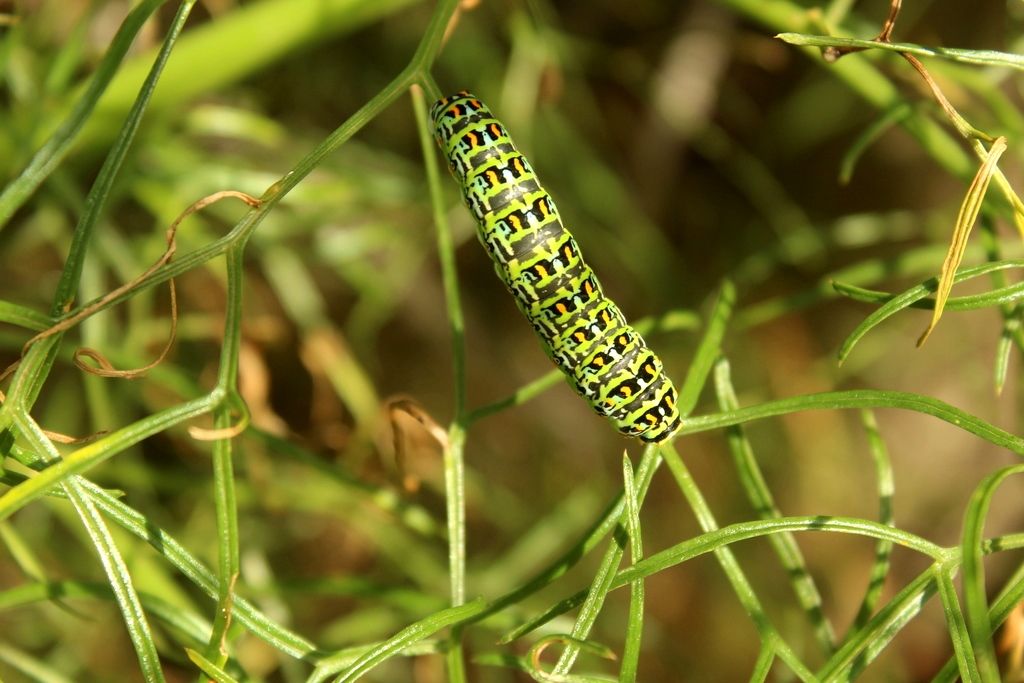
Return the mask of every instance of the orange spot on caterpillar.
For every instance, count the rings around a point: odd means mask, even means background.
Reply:
[[[560,302],[558,303],[557,303],[555,307],[558,312],[562,314],[564,314],[568,312],[568,310],[565,304]]]

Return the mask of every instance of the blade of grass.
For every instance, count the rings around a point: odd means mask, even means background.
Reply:
[[[415,86],[411,92],[414,112],[431,196],[439,258],[442,265],[442,276],[452,344],[454,372],[454,406],[455,414],[444,450],[444,462],[451,591],[453,607],[465,602],[465,471],[463,457],[465,397],[466,389],[464,326],[460,300],[452,237],[445,213],[439,173],[422,90]]]
[[[123,528],[150,545],[163,557],[180,571],[184,577],[193,583],[210,597],[216,599],[219,593],[217,576],[184,548],[176,539],[145,516],[122,502],[105,490],[92,483],[80,479],[86,492],[101,510]],[[247,600],[236,595],[232,606],[235,618],[253,633],[276,649],[296,658],[315,660],[321,656],[315,645],[303,637],[290,631],[262,613]]]
[[[86,251],[117,176],[130,148],[172,51],[196,0],[182,0],[159,51],[128,112],[118,136],[111,148],[86,198],[84,210],[78,221],[57,290],[56,298],[51,313],[55,316],[62,315],[70,308],[76,296]]]
[[[463,315],[458,286],[458,274],[455,259],[454,244],[448,220],[435,148],[422,91],[417,88],[412,88],[412,99],[433,213],[438,256],[441,265],[442,277],[452,348],[454,380],[454,410],[456,422],[464,419],[466,383],[464,329]]]
[[[5,519],[16,511],[47,492],[51,488],[67,481],[71,475],[87,471],[120,452],[148,437],[175,425],[206,413],[218,402],[219,395],[214,394],[169,408],[141,420],[82,447],[51,465],[35,476],[10,489],[0,497],[0,520]],[[20,418],[17,423],[23,430],[27,422]]]

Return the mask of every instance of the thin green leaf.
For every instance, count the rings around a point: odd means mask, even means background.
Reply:
[[[776,656],[773,648],[762,644],[753,668],[750,678],[750,683],[762,683],[767,680],[768,675],[769,675]]]
[[[134,100],[117,137],[106,157],[86,199],[84,210],[79,217],[61,276],[51,313],[56,317],[68,310],[76,298],[83,263],[95,226],[98,222],[117,176],[131,146],[164,68],[196,0],[182,0],[157,56]]]
[[[784,568],[797,599],[814,628],[817,638],[825,653],[831,653],[835,648],[835,635],[831,624],[825,616],[822,608],[821,595],[813,578],[808,571],[802,552],[792,534],[773,534],[769,538],[772,547]],[[737,424],[727,431],[729,449],[746,496],[761,519],[781,518],[782,514],[776,505],[749,443],[741,427]],[[720,408],[724,410],[736,410],[739,406],[730,378],[730,367],[727,360],[721,358],[715,368],[715,386]]]
[[[51,326],[53,322],[50,318],[30,308],[7,301],[0,300],[0,322],[12,324],[34,332],[40,332]]]
[[[935,277],[909,289],[898,295],[869,315],[848,336],[841,346],[837,356],[841,364],[859,340],[874,327],[892,315],[935,292],[938,287],[938,281]],[[1024,260],[1014,259],[987,263],[964,269],[957,273],[953,279],[954,284],[979,276],[1005,269],[1024,267]]]
[[[850,390],[805,395],[788,398],[726,412],[684,419],[678,435],[684,435],[723,428],[756,420],[805,410],[834,409],[894,408],[910,410],[938,418],[996,445],[1024,455],[1024,439],[1008,432],[937,399],[913,393],[875,390]]]
[[[77,480],[68,480],[61,483],[99,557],[137,656],[143,677],[149,683],[162,683],[164,679],[156,647],[138,595],[135,590],[127,567],[105,523],[94,504]],[[51,442],[30,416],[15,420],[15,425],[23,437],[46,463],[61,463],[60,456]],[[33,478],[21,484],[12,491],[33,483]]]
[[[215,599],[217,594],[217,581],[215,575],[203,565],[169,534],[142,514],[123,503],[113,494],[84,479],[76,478],[81,487],[103,513],[138,538],[148,543],[161,555],[180,571],[184,577],[196,584],[203,592]],[[319,655],[314,645],[300,636],[289,631],[264,615],[245,599],[237,597],[233,608],[237,621],[245,625],[251,632],[282,652],[297,658],[315,658]],[[158,608],[148,604],[142,599],[148,611],[156,613]],[[12,473],[6,473],[5,479],[18,480]],[[208,625],[202,635],[202,640],[208,638]],[[0,593],[0,608],[5,604],[3,598],[4,593]],[[54,491],[53,495],[61,497],[66,496],[60,491]]]
[[[580,590],[575,594],[556,603],[546,610],[536,615],[498,639],[498,644],[508,644],[522,637],[545,624],[583,604],[588,594],[589,590]]]
[[[206,413],[217,397],[206,397],[168,408],[80,448],[31,478],[12,488],[0,497],[0,520],[5,519],[16,511],[47,492],[51,488],[67,481],[71,476],[88,470],[136,443],[171,426]]]
[[[977,660],[977,667],[981,681],[987,683],[1000,681],[999,670],[992,644],[983,560],[983,529],[992,497],[999,486],[1010,476],[1024,473],[1024,464],[1000,469],[986,477],[973,493],[965,515],[961,551],[963,566],[963,586],[967,625],[971,643]]]
[[[960,311],[973,310],[1014,303],[1024,299],[1024,283],[1017,283],[986,292],[947,299],[945,311]],[[851,299],[867,303],[883,304],[891,301],[897,296],[888,292],[868,289],[833,281],[833,288],[839,293]],[[907,307],[931,310],[935,309],[935,299],[922,299],[912,303]]]
[[[720,286],[718,296],[708,318],[707,326],[689,367],[685,378],[680,388],[678,404],[680,414],[685,417],[692,412],[716,360],[720,355],[725,333],[735,305],[737,295],[735,285],[729,280],[724,280]]]
[[[213,449],[214,497],[217,525],[218,551],[217,578],[218,592],[214,621],[206,649],[206,657],[211,659],[216,666],[224,666],[228,656],[226,643],[227,631],[232,621],[235,596],[235,584],[240,572],[239,553],[239,537],[232,455],[232,438],[223,438],[216,441]],[[216,429],[230,429],[235,417],[229,406],[219,407],[214,421]]]
[[[1024,564],[1020,564],[1014,574],[1005,584],[999,595],[991,606],[988,615],[990,633],[994,633],[997,629],[1018,606],[1024,598]],[[953,683],[958,675],[958,664],[955,657],[951,657],[933,680],[936,683]]]
[[[820,516],[800,516],[742,522],[713,530],[650,555],[640,562],[619,572],[612,583],[613,588],[621,587],[638,577],[646,577],[736,542],[773,534],[788,532],[818,532],[823,531],[852,534],[887,540],[916,551],[936,560],[945,559],[948,553],[945,549],[914,534],[869,520],[855,518]]]
[[[335,679],[337,683],[349,683],[356,680],[384,661],[400,653],[404,648],[423,640],[444,628],[457,623],[465,621],[481,613],[486,603],[481,599],[435,613],[407,627],[363,655],[341,675]]]
[[[818,47],[830,47],[864,49],[878,49],[895,52],[912,54],[916,56],[935,57],[954,62],[984,66],[999,66],[1017,69],[1024,69],[1024,56],[988,50],[975,50],[925,46],[912,43],[866,40],[834,36],[826,36],[789,32],[777,34],[776,38],[793,45]]]
[[[215,683],[237,683],[237,681],[219,667],[206,659],[198,652],[190,648],[186,648],[186,653],[189,659],[207,676]]]
[[[917,615],[937,589],[933,567],[930,567],[902,589],[893,599],[865,624],[851,633],[842,645],[816,674],[817,679],[824,683],[852,680],[856,673],[868,665],[904,626]]]
[[[72,679],[66,677],[52,668],[48,663],[41,661],[35,657],[4,642],[0,642],[0,661],[6,664],[9,669],[24,674],[28,680],[38,683],[73,683]]]
[[[995,354],[995,361],[993,371],[993,383],[997,395],[1001,394],[1007,378],[1010,355],[1016,340],[1020,337],[1022,330],[1021,318],[1024,314],[1024,306],[1018,304],[1012,310],[1004,314],[1004,320]]]
[[[958,663],[961,677],[964,683],[977,683],[983,679],[975,662],[975,652],[961,611],[955,587],[950,577],[943,569],[942,564],[935,568],[935,576],[942,604],[956,659]],[[991,679],[995,683],[999,678]]]
[[[770,642],[782,660],[803,680],[811,680],[811,673],[774,627],[764,610],[757,595],[728,544],[723,544],[712,549],[734,592],[764,642]],[[672,474],[705,533],[701,538],[719,532],[718,525],[706,501],[672,443],[670,443],[663,445],[663,454]],[[620,577],[637,569],[643,575],[641,565],[647,566],[652,558],[661,556],[660,560],[653,561],[650,566],[657,566],[672,554],[669,548],[666,555],[664,550],[620,573]]]
[[[640,578],[630,583],[630,601],[622,663],[619,676],[620,683],[632,683],[636,681],[643,627],[644,601],[644,581]],[[636,496],[634,476],[628,453],[623,453],[623,476],[626,505],[626,517],[630,546],[631,559],[634,564],[642,559],[643,551],[639,512]]]
[[[555,671],[547,672],[541,667],[540,658],[543,651],[553,643],[562,643],[572,646],[575,650],[589,653],[603,658],[612,660],[616,658],[613,652],[602,644],[587,640],[582,640],[567,634],[552,634],[541,639],[531,647],[527,655],[527,672],[537,683],[604,683],[617,680],[600,676],[577,674],[561,674]]]
[[[579,640],[586,640],[602,608],[616,571],[621,561],[626,541],[622,536],[622,529],[627,523],[623,518],[628,512],[622,510],[617,531],[613,537],[594,575],[586,597],[581,606],[570,637]],[[644,448],[637,478],[639,485],[634,491],[639,504],[641,504],[653,475],[661,460],[658,448],[653,445],[648,445]],[[580,651],[578,647],[570,640],[551,673],[564,676],[569,673]]]
[[[893,506],[894,482],[891,461],[886,446],[882,439],[873,413],[869,410],[861,410],[861,417],[874,463],[879,501],[879,522],[894,527]],[[892,543],[886,540],[879,540],[875,547],[875,557],[869,576],[868,585],[850,632],[851,635],[866,623],[873,613],[882,592],[889,569]]]
[[[850,181],[857,163],[863,154],[867,150],[892,127],[913,114],[913,107],[908,102],[899,102],[882,113],[880,117],[863,131],[852,143],[840,162],[839,181],[842,185],[847,185]]]

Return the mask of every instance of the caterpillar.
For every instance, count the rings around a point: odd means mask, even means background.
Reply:
[[[595,274],[582,257],[579,246],[562,223],[552,199],[525,158],[517,150],[505,128],[481,101],[465,90],[436,101],[430,108],[437,142],[447,158],[451,172],[460,183],[465,204],[478,223],[478,237],[494,262],[495,270],[538,335],[549,358],[560,368],[574,389],[599,414],[608,418],[621,433],[649,442],[661,442],[673,434],[680,424],[675,388],[664,371],[661,360],[627,322],[618,307],[604,295]]]

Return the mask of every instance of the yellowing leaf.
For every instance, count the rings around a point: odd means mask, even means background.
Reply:
[[[989,185],[995,171],[997,162],[1008,146],[1005,137],[999,137],[993,143],[971,184],[960,208],[949,249],[941,268],[932,320],[917,342],[920,348],[936,326],[941,316],[952,287],[955,274],[962,260],[969,234],[976,220]]]

